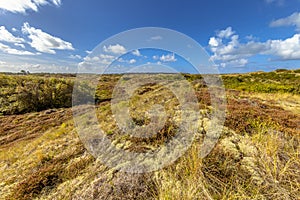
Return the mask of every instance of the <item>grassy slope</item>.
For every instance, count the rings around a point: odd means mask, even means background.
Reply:
[[[300,159],[299,155],[300,129],[300,107],[299,94],[295,93],[300,78],[297,74],[288,72],[296,77],[290,79],[291,75],[283,75],[283,80],[274,80],[269,74],[259,75],[229,75],[225,77],[225,85],[232,90],[227,91],[228,108],[224,131],[218,143],[210,155],[203,159],[198,158],[199,146],[196,142],[189,151],[174,164],[160,171],[148,174],[133,175],[119,172],[109,169],[102,165],[100,161],[95,159],[85,150],[76,133],[74,128],[70,109],[57,109],[21,115],[0,116],[0,199],[134,199],[253,199],[300,199]],[[104,90],[112,89],[114,82],[107,77],[103,91],[98,92],[103,96],[103,100],[99,107],[98,117],[103,128],[109,133],[109,137],[122,147],[138,150],[150,145],[144,141],[133,141],[119,136],[112,118],[109,103],[105,100],[109,99],[110,93]],[[201,109],[209,110],[209,96],[206,89],[201,86],[202,82],[192,76],[187,76],[192,82],[197,92],[200,102]],[[142,106],[138,106],[139,102],[157,94],[157,86],[146,86],[140,94],[133,102],[137,112],[143,113]],[[268,89],[262,90],[261,84],[273,84],[272,88],[281,88],[288,84],[289,89],[282,95]],[[171,130],[166,127],[159,133],[162,137],[156,137],[158,143],[169,135]],[[253,87],[247,91],[246,86],[252,83],[250,76],[256,78],[255,82],[259,87]],[[203,127],[199,129],[199,134],[203,135],[207,129],[208,120],[204,120]],[[133,114],[133,118],[139,122],[144,120]],[[169,107],[176,105],[176,101],[170,101]],[[158,90],[164,94],[169,94],[166,90]],[[165,95],[165,99],[170,100],[171,96]],[[243,88],[236,81],[242,82]]]

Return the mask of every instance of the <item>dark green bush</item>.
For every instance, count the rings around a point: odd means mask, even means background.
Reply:
[[[48,109],[57,108],[66,108],[72,106],[72,95],[74,83],[73,79],[67,78],[44,78],[46,77],[27,75],[29,76],[4,75],[0,75],[0,113],[5,115],[10,114],[21,114],[23,113],[40,111]],[[82,87],[77,92],[80,96],[80,93],[85,93]]]
[[[272,72],[266,73],[254,73],[242,75],[224,75],[222,76],[224,84],[226,88],[252,92],[271,93],[283,93],[300,94],[300,77],[288,70],[280,70],[280,73]]]
[[[276,69],[275,72],[288,72],[290,70],[284,69]]]

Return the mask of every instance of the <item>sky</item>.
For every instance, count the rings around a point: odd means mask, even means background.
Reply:
[[[184,34],[193,39],[202,46],[220,73],[239,73],[255,71],[271,71],[278,68],[296,69],[300,68],[300,0],[200,0],[115,0],[0,0],[0,71],[9,72],[19,72],[23,70],[34,72],[75,73],[82,65],[93,60],[100,60],[103,65],[115,64],[120,68],[130,66],[138,66],[148,64],[164,65],[172,67],[177,71],[194,73],[188,60],[171,51],[148,49],[137,49],[128,53],[128,47],[117,42],[101,47],[104,53],[95,56],[95,49],[99,48],[99,44],[115,35],[128,30],[145,27],[158,27],[170,29]],[[158,41],[166,40],[158,33],[149,40]]]

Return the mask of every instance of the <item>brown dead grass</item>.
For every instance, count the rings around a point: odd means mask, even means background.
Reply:
[[[250,120],[255,119],[260,119],[264,121],[273,121],[274,123],[279,125],[279,129],[280,131],[289,133],[291,135],[300,135],[299,123],[300,125],[300,116],[288,110],[284,110],[283,108],[269,104],[258,99],[249,98],[250,94],[245,93],[242,95],[238,92],[230,92],[228,96],[228,103],[227,107],[228,111],[226,121],[224,125],[234,130],[238,133],[251,133],[254,127],[251,127]]]
[[[72,117],[71,109],[53,109],[45,111],[36,113],[30,113],[22,115],[16,115],[0,116],[0,148],[4,148],[24,140],[30,140],[42,135],[45,131],[51,128],[60,126],[62,123],[68,120]]]

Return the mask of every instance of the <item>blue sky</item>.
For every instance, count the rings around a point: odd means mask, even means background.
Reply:
[[[94,49],[99,43],[116,34],[131,29],[143,27],[162,27],[181,32],[192,38],[205,48],[211,59],[216,65],[221,73],[254,71],[261,70],[269,71],[278,68],[300,68],[300,0],[201,0],[177,1],[167,0],[90,0],[86,1],[78,0],[0,0],[0,71],[6,71],[17,72],[23,69],[33,72],[76,72],[79,64],[88,60],[88,53]],[[172,52],[142,49],[134,53],[104,58],[110,61],[118,57],[119,65],[138,65],[152,63],[168,65],[174,67],[179,71],[192,72],[188,63]],[[126,47],[116,43],[111,45],[112,52],[125,53]]]

